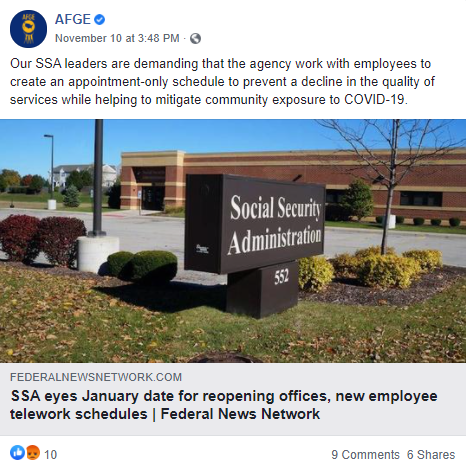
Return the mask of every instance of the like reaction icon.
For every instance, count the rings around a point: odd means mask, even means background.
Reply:
[[[18,445],[16,445],[11,448],[10,453],[11,457],[15,460],[20,460],[24,458],[25,454],[25,450],[22,446]]]

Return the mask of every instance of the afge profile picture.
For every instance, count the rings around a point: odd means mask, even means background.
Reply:
[[[26,48],[34,48],[41,44],[44,40],[47,34],[47,24],[43,16],[39,13],[33,10],[25,10],[16,14],[13,18],[10,25],[10,33],[13,40],[17,45]]]

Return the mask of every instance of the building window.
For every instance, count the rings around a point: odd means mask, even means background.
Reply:
[[[327,189],[326,194],[326,202],[329,203],[341,203],[345,193],[345,190]]]
[[[400,198],[400,204],[408,206],[431,206],[442,207],[442,197],[443,193],[439,192],[424,192],[406,191],[402,191]]]

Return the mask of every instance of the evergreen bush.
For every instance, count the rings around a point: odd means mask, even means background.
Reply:
[[[161,285],[169,283],[176,275],[178,262],[177,258],[173,253],[166,251],[143,251],[136,254],[131,261],[131,278],[133,281],[156,285]]]
[[[121,205],[121,184],[117,182],[109,189],[108,194],[109,195],[108,202],[108,207],[114,209],[120,209]]]
[[[129,280],[131,277],[131,262],[135,254],[126,251],[122,251],[113,254],[108,257],[108,272],[110,276],[116,277],[125,280]]]
[[[359,221],[363,218],[371,215],[373,210],[373,199],[371,187],[361,179],[356,179],[351,182],[343,197],[341,205],[351,217],[355,217]]]
[[[69,207],[74,208],[79,207],[80,203],[79,194],[80,196],[78,189],[74,186],[72,185],[67,188],[63,198],[63,203],[65,207]]]

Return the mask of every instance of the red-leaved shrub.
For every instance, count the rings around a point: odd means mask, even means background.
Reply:
[[[0,222],[0,244],[1,248],[8,256],[11,261],[19,261],[27,264],[32,262],[38,256],[39,252],[36,237],[40,220],[35,217],[24,215],[12,215]]]
[[[48,261],[52,264],[62,266],[73,267],[77,257],[77,238],[81,236],[85,236],[87,232],[83,221],[75,218],[63,217],[48,217],[41,220],[39,226],[37,236],[39,249],[43,252]]]

